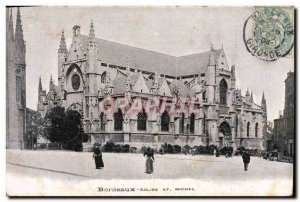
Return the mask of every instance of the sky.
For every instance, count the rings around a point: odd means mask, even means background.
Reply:
[[[21,7],[21,12],[24,35],[27,50],[26,55],[26,80],[27,106],[33,109],[37,108],[39,76],[41,76],[43,86],[48,92],[51,73],[57,85],[57,53],[62,29],[64,29],[67,45],[69,49],[72,39],[72,26],[77,25],[81,26],[81,34],[88,35],[91,19],[94,24],[96,37],[111,41],[175,56],[179,56],[208,51],[212,44],[215,49],[223,46],[229,66],[235,65],[237,85],[244,95],[247,89],[253,92],[254,101],[260,105],[263,91],[267,102],[268,114],[268,120],[272,121],[279,116],[279,111],[284,109],[284,81],[289,71],[294,71],[294,56],[290,55],[275,61],[265,61],[251,55],[247,51],[243,41],[243,27],[246,20],[253,12],[253,8],[248,7],[134,7]],[[14,22],[16,17],[16,9],[13,9]]]

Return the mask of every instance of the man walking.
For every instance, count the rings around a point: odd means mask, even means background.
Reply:
[[[244,151],[242,156],[244,165],[244,169],[246,172],[248,168],[248,164],[250,163],[250,154],[246,151]]]

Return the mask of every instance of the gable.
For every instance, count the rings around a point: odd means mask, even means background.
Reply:
[[[150,93],[150,91],[148,87],[142,74],[140,74],[135,84],[134,85],[132,90],[135,92],[144,93]]]
[[[84,59],[85,57],[85,52],[83,48],[82,44],[79,39],[77,39],[73,41],[69,50],[68,55],[67,61],[72,61],[80,59]]]
[[[220,69],[224,69],[229,70],[229,68],[225,53],[223,49],[219,52],[219,53],[217,57],[217,65]]]
[[[169,85],[168,85],[166,80],[163,80],[161,85],[159,89],[159,95],[166,96],[172,96],[172,95]]]

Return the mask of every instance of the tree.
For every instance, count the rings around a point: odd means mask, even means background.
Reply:
[[[40,135],[45,137],[45,132],[44,130],[46,121],[42,118],[40,113],[31,110],[27,110],[26,125],[27,144],[27,148],[29,149],[33,149],[34,147],[34,143],[35,145],[37,141],[37,137]]]
[[[81,125],[81,116],[79,112],[74,110],[68,110],[66,113],[64,108],[58,106],[53,108],[52,108],[46,116],[48,121],[47,128],[47,138],[52,142],[58,144],[61,149],[65,149],[79,151],[81,148],[81,143],[87,141],[87,135],[84,135]]]
[[[88,136],[84,135],[81,125],[81,116],[79,112],[74,110],[68,110],[66,113],[65,129],[66,137],[65,141],[67,147],[72,150],[79,151],[81,147],[82,142],[86,141]]]
[[[52,142],[59,144],[60,149],[62,149],[63,145],[63,142],[66,138],[66,133],[65,135],[66,127],[66,118],[65,109],[62,107],[61,107],[58,106],[53,108],[47,113],[46,118],[47,120],[48,118],[47,131],[47,138]]]

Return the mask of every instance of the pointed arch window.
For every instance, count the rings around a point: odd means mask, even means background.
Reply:
[[[180,133],[184,133],[184,125],[185,119],[185,115],[183,112],[181,117],[180,124]]]
[[[247,137],[249,137],[250,133],[250,122],[248,122],[247,125]]]
[[[258,123],[256,123],[255,128],[255,137],[258,137]]]
[[[224,80],[226,79],[222,79],[219,85],[220,93],[220,104],[226,105],[227,103],[227,96],[228,86],[226,81]]]
[[[143,111],[139,113],[138,112],[137,121],[137,130],[140,131],[146,131],[147,127],[147,115],[144,110],[143,108]]]
[[[192,113],[190,119],[190,133],[194,133],[195,125],[195,115],[196,114]]]
[[[169,130],[169,125],[170,119],[169,115],[167,111],[164,111],[164,112],[161,117],[161,131],[163,131],[168,132]]]
[[[123,129],[123,115],[121,109],[118,109],[118,112],[114,113],[114,130],[117,131],[122,131]]]
[[[100,127],[101,131],[105,131],[105,119],[103,111],[100,115]]]

